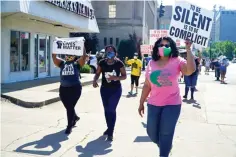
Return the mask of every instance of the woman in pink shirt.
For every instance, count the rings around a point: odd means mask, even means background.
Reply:
[[[176,124],[180,114],[182,101],[180,94],[180,90],[178,82],[178,78],[180,74],[180,72],[184,75],[191,75],[196,69],[194,58],[192,54],[190,49],[191,45],[191,41],[186,41],[187,61],[179,56],[179,53],[175,42],[171,38],[167,37],[163,37],[158,40],[155,44],[153,50],[152,59],[149,63],[146,70],[146,78],[140,100],[139,113],[142,117],[144,113],[144,103],[150,93],[148,101],[147,129],[147,133],[151,140],[158,145],[160,152],[160,157],[168,157],[171,149]]]

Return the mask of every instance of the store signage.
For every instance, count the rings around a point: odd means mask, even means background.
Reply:
[[[90,8],[82,3],[77,1],[69,0],[45,0],[45,2],[49,3],[56,6],[66,10],[77,14],[87,18],[94,19],[94,10],[91,8]]]
[[[81,56],[83,55],[84,47],[84,41],[85,41],[83,37],[77,37],[73,38],[56,38],[56,39],[53,43],[53,53],[56,54],[63,54],[72,55]]]

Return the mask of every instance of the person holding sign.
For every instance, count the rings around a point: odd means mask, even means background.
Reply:
[[[101,73],[102,73],[102,84],[100,90],[100,92],[105,112],[105,117],[107,126],[107,130],[102,134],[106,136],[108,141],[112,141],[113,139],[113,134],[115,126],[116,118],[116,109],[120,99],[122,93],[121,80],[125,80],[126,78],[126,72],[125,67],[122,61],[121,61],[116,57],[117,55],[115,47],[111,46],[107,46],[105,49],[106,58],[100,61],[95,75],[93,83],[93,87],[97,89],[98,85],[97,81]]]
[[[191,45],[190,41],[186,41],[187,55],[187,61],[179,56],[179,53],[175,42],[169,37],[164,37],[157,40],[154,46],[153,50],[152,59],[149,63],[146,70],[146,77],[141,96],[140,103],[138,111],[141,117],[143,116],[144,112],[144,103],[149,94],[151,95],[148,100],[147,131],[148,135],[153,142],[159,147],[161,157],[168,157],[172,147],[172,143],[176,124],[180,114],[182,101],[181,99],[179,86],[178,79],[180,72],[186,75],[190,75],[196,70],[196,66],[194,61],[194,57],[190,49]]]
[[[138,59],[138,55],[136,52],[134,55],[134,58],[129,60],[128,59],[127,57],[125,61],[127,63],[125,64],[131,65],[131,92],[130,90],[129,95],[133,95],[133,92],[134,84],[135,82],[136,88],[136,94],[135,92],[136,96],[138,93],[139,79],[141,74],[142,66],[142,61]]]
[[[84,66],[87,56],[85,48],[84,47],[83,55],[79,59],[75,61],[75,56],[73,55],[66,55],[64,60],[57,58],[56,53],[52,54],[53,61],[56,66],[60,68],[60,85],[59,92],[60,98],[67,111],[67,119],[68,123],[67,127],[65,131],[66,134],[70,134],[72,130],[73,126],[75,126],[77,121],[80,119],[76,114],[74,109],[77,102],[81,95],[82,88],[81,83],[79,78],[80,74],[80,67]]]

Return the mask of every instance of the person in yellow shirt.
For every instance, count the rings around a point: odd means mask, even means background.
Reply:
[[[126,59],[125,63],[131,66],[131,91],[128,93],[131,95],[133,95],[134,82],[136,86],[136,94],[138,93],[139,79],[141,74],[142,62],[142,61],[138,59],[138,54],[136,53],[135,52],[134,57],[135,58],[128,60],[127,56]]]

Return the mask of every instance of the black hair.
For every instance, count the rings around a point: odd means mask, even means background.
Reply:
[[[160,58],[159,51],[158,53],[158,48],[160,47],[162,40],[165,40],[169,42],[171,50],[170,56],[168,57],[172,57],[174,58],[179,56],[179,52],[175,42],[174,41],[174,40],[169,37],[163,37],[161,38],[160,38],[156,41],[154,46],[153,49],[152,58],[154,61],[158,61]]]
[[[105,52],[106,52],[108,48],[112,48],[116,55],[117,53],[117,52],[116,48],[112,45],[109,45],[105,47]]]

